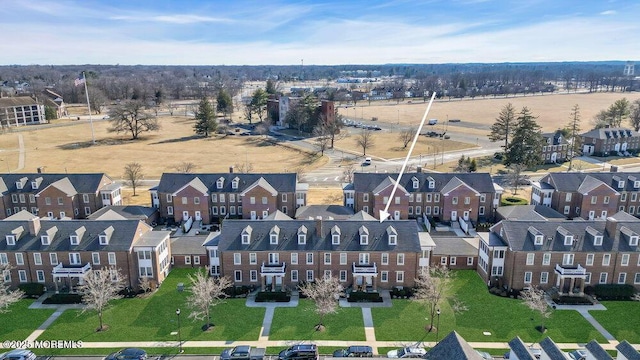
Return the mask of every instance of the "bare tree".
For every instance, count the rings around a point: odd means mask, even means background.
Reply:
[[[147,293],[151,291],[153,287],[153,285],[150,277],[146,277],[146,276],[138,279],[139,288],[145,293]]]
[[[9,307],[13,304],[17,302],[24,296],[24,292],[20,290],[10,290],[8,282],[0,281],[0,313],[7,312]],[[11,271],[11,266],[8,264],[0,264],[0,274],[4,279],[4,274]]]
[[[314,282],[305,282],[300,288],[301,292],[309,298],[313,300],[315,304],[315,311],[319,316],[319,322],[315,327],[315,331],[322,331],[324,328],[324,318],[326,315],[336,313],[338,310],[338,299],[343,290],[343,288],[339,281],[336,277],[328,276],[320,279],[316,278]]]
[[[198,167],[197,164],[196,164],[192,162],[184,161],[174,167],[175,170],[180,173],[191,173]]]
[[[106,330],[103,321],[103,313],[110,301],[123,297],[119,293],[125,286],[125,280],[119,269],[111,267],[98,270],[89,270],[85,276],[84,280],[84,284],[78,286],[78,291],[82,296],[82,301],[85,306],[81,312],[92,311],[96,311],[99,319],[99,326],[96,331]]]
[[[240,173],[250,173],[254,168],[253,163],[247,161],[240,163],[236,163],[234,164],[234,168]]]
[[[349,164],[343,171],[344,181],[351,183],[353,180],[353,175],[355,172],[355,167],[353,164]]]
[[[531,288],[524,290],[520,292],[520,296],[523,301],[524,305],[537,312],[541,314],[541,321],[540,332],[544,333],[546,329],[544,325],[545,319],[550,317],[551,311],[545,299],[545,294],[544,290],[537,288]]]
[[[331,141],[331,137],[329,133],[327,133],[327,129],[321,125],[319,125],[314,128],[313,133],[315,137],[314,141],[318,147],[320,151],[322,156],[324,155],[324,151],[329,147]]]
[[[206,268],[196,272],[195,275],[192,274],[188,277],[191,282],[190,295],[185,299],[192,310],[189,317],[198,320],[205,320],[206,324],[202,328],[204,332],[214,325],[211,321],[211,308],[221,303],[223,298],[226,297],[224,290],[232,285],[231,281],[226,277],[214,278],[209,276]]]
[[[110,112],[110,121],[112,126],[108,131],[117,133],[126,132],[130,133],[133,140],[138,139],[141,133],[160,130],[160,126],[156,118],[152,115],[145,112],[143,102],[139,101],[128,101],[121,105],[113,107]]]
[[[449,296],[454,275],[446,266],[439,265],[430,267],[427,269],[422,268],[416,280],[415,278],[415,284],[416,290],[414,294],[413,300],[422,304],[427,310],[429,318],[430,324],[427,330],[430,332],[436,330],[434,326],[434,321],[441,302],[445,300]]]
[[[373,132],[369,130],[365,129],[361,131],[361,133],[356,137],[356,141],[357,145],[363,149],[363,156],[367,155],[366,154],[366,150],[373,146],[374,145]]]
[[[103,109],[108,103],[109,100],[102,90],[95,88],[90,91],[89,93],[90,107],[92,111],[98,114],[101,114]]]
[[[629,119],[631,123],[631,124],[635,131],[640,131],[640,99],[636,99],[631,103],[630,110]]]
[[[144,177],[142,170],[142,165],[136,162],[132,162],[125,165],[124,174],[124,178],[126,183],[133,188],[133,196],[136,196],[136,189],[141,183]]]
[[[521,164],[511,164],[508,168],[507,178],[506,179],[508,184],[510,184],[513,189],[513,194],[516,195],[520,185],[526,182],[526,177],[522,174],[526,167],[525,165]]]
[[[412,128],[402,130],[399,134],[398,139],[402,142],[403,146],[403,149],[406,148],[409,143],[413,138],[416,132],[416,129]]]

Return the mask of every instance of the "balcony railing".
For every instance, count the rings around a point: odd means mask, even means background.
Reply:
[[[85,265],[70,265],[64,266],[60,263],[54,267],[52,271],[52,275],[66,277],[77,276],[79,277],[85,275],[88,271],[92,269],[90,262]]]
[[[286,271],[286,264],[285,262],[273,264],[266,264],[263,262],[261,266],[261,273],[262,275],[269,274],[271,275],[276,274],[280,274],[284,275]]]
[[[564,267],[558,264],[555,265],[555,270],[558,274],[563,275],[585,276],[586,274],[586,269],[580,265],[574,266],[564,266]]]
[[[370,264],[356,264],[354,261],[352,265],[353,274],[363,274],[363,275],[367,274],[374,275],[378,273],[376,263]]]

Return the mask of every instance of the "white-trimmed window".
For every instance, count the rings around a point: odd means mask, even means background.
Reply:
[[[474,258],[472,257],[467,257],[467,264],[468,266],[472,266],[474,263]]]
[[[405,254],[403,253],[398,253],[397,256],[397,265],[404,265],[405,261]]]
[[[532,280],[532,272],[525,272],[524,275],[524,283],[526,284],[530,284]]]
[[[258,281],[258,277],[257,270],[250,270],[250,282],[256,282]]]
[[[527,253],[526,261],[526,265],[534,265],[535,259],[535,253]]]
[[[249,253],[249,264],[253,265],[257,264],[257,254],[255,253]]]
[[[340,265],[346,265],[347,263],[347,253],[342,252],[339,256],[340,256]]]
[[[380,278],[381,282],[388,282],[388,271],[385,270],[380,272]]]
[[[50,260],[50,264],[54,266],[58,264],[58,260],[57,253],[51,253],[49,254]]]
[[[8,264],[8,257],[6,253],[0,253],[0,264],[4,265],[7,264]]]
[[[339,245],[340,243],[340,234],[332,234],[332,245]]]
[[[549,273],[547,272],[541,272],[540,275],[540,283],[543,284],[547,284],[548,282],[548,277]]]
[[[173,206],[167,206],[167,214],[170,215],[174,215],[174,211]]]
[[[587,254],[586,259],[586,263],[585,261],[586,266],[592,266],[594,262],[595,255],[591,253],[589,254]]]
[[[381,265],[388,265],[389,263],[389,254],[387,253],[382,253],[381,256]]]
[[[22,253],[15,253],[16,265],[24,265],[24,254]]]
[[[599,284],[606,284],[607,282],[608,277],[608,273],[606,272],[601,272],[599,278]]]
[[[621,261],[621,266],[628,266],[629,264],[630,254],[622,254]]]
[[[590,284],[591,282],[591,272],[587,272],[585,275],[585,284]]]
[[[326,252],[328,253],[324,253],[324,264],[327,265],[331,265],[331,253]]]
[[[24,283],[28,282],[27,281],[27,275],[26,270],[18,270],[19,282]]]
[[[368,253],[359,253],[359,264],[362,265],[368,265],[370,262],[370,254]]]
[[[368,202],[369,200],[369,195],[368,193],[364,193],[363,196],[363,200],[364,202]]]
[[[323,274],[323,278],[325,279],[329,279],[332,277],[332,273],[331,270],[324,270]]]
[[[601,246],[603,242],[603,236],[601,235],[597,235],[595,236],[594,237],[594,246]]]
[[[550,265],[551,255],[551,253],[545,253],[543,254],[542,265]]]
[[[234,278],[235,282],[241,282],[242,280],[242,271],[240,270],[235,270],[234,273]]]
[[[396,271],[396,283],[403,283],[404,281],[404,271]]]
[[[619,273],[618,278],[618,284],[625,284],[626,282],[626,273],[622,272],[623,273]]]
[[[342,282],[346,282],[347,280],[347,271],[345,270],[340,270],[339,275],[339,281]]]
[[[640,284],[640,273],[635,273],[634,278],[634,284]]]
[[[443,265],[447,265],[448,259],[446,256],[442,256],[441,259],[440,264]]]
[[[73,245],[79,245],[79,237],[76,235],[70,235],[70,244]],[[102,246],[102,243],[101,244]]]
[[[37,282],[42,283],[46,282],[45,281],[45,274],[44,270],[36,270],[36,274]]]
[[[298,253],[291,253],[290,257],[292,266],[293,265],[297,265],[298,263]]]
[[[111,265],[116,265],[116,254],[113,252],[109,252],[108,255],[108,264]]]
[[[89,203],[89,195],[87,194],[83,194],[83,202],[85,203]]]
[[[234,253],[233,256],[234,265],[241,265],[241,253]]]
[[[287,193],[283,193],[281,197],[282,201],[281,199],[282,202],[287,202]]]
[[[294,282],[298,282],[298,270],[291,270],[291,281]]]
[[[638,246],[638,241],[639,237],[635,235],[631,236],[630,235],[629,245],[632,246]]]
[[[7,244],[8,245],[12,246],[15,245],[15,235],[7,235],[5,236]]]
[[[611,254],[603,254],[602,263],[603,266],[609,266],[610,264]]]
[[[42,258],[41,253],[35,253],[33,254],[34,260],[34,265],[42,265]]]
[[[574,254],[570,253],[571,254],[563,254],[563,265],[573,265],[574,259]]]
[[[100,254],[97,252],[93,252],[92,255],[92,263],[95,265],[99,265],[100,263]]]
[[[453,256],[451,256],[450,259],[450,265],[452,265],[452,266],[457,264],[457,257]]]
[[[309,265],[313,264],[313,253],[306,253],[306,264]]]
[[[313,270],[306,270],[306,281],[310,282],[314,281],[314,274]]]

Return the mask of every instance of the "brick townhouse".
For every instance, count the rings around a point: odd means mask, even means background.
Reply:
[[[504,220],[493,226],[488,233],[481,233],[480,237],[478,273],[490,284],[515,289],[521,289],[531,286],[539,286],[545,289],[556,287],[561,294],[580,294],[584,292],[585,287],[600,284],[630,284],[640,288],[640,251],[639,246],[640,220],[624,212],[620,212],[605,219],[586,220],[582,221],[573,220]]]
[[[115,182],[104,173],[65,174],[26,173],[24,174],[0,174],[0,220],[16,213],[25,210],[42,217],[57,218],[71,218],[82,219],[87,217],[101,208],[108,205],[122,205],[121,186]]]
[[[557,131],[550,133],[546,133],[542,134],[545,143],[542,148],[542,159],[544,163],[559,163],[563,162],[567,160],[567,156],[569,149],[569,143],[563,135],[561,131],[557,129]]]
[[[133,287],[137,286],[139,278],[148,277],[158,284],[164,280],[170,270],[170,244],[168,231],[153,231],[149,225],[137,220],[119,220],[113,221],[89,220],[43,220],[25,211],[0,222],[0,263],[9,264],[13,268],[3,274],[5,282],[10,282],[12,286],[32,282],[43,283],[48,289],[71,290],[82,281],[89,270],[115,267],[119,269],[126,278],[127,285]]]
[[[634,216],[638,215],[640,208],[640,200],[637,196],[640,192],[640,173],[610,172],[603,173],[551,173],[545,176],[538,182],[532,183],[531,204],[548,206],[570,218],[580,217],[585,219],[604,218],[619,211],[625,211]]]
[[[582,141],[582,150],[585,155],[605,156],[614,155],[623,155],[636,154],[640,149],[640,133],[631,129],[623,128],[616,128],[608,127],[606,128],[594,129],[581,135]]]
[[[345,288],[387,289],[397,286],[412,286],[419,267],[428,265],[428,251],[424,251],[414,221],[387,221],[381,223],[372,217],[356,214],[352,220],[264,220],[260,221],[238,220],[226,220],[220,233],[212,236],[205,244],[211,259],[212,275],[228,276],[236,285],[252,285],[268,289],[294,288],[300,281],[310,281],[323,276],[336,276]]]
[[[454,221],[462,220],[475,222],[493,219],[495,209],[499,203],[502,191],[499,187],[495,187],[489,173],[424,173],[420,172],[403,174],[393,199],[390,198],[398,174],[376,173],[355,173],[352,183],[344,185],[343,189],[345,206],[353,207],[356,212],[363,211],[374,216],[379,216],[379,211],[384,209],[388,201],[392,201],[388,211],[393,219],[410,219],[425,216],[443,221]]]
[[[224,218],[232,218],[257,219],[264,218],[277,210],[292,216],[298,207],[306,205],[307,184],[298,183],[296,173],[234,173],[232,166],[229,173],[186,174],[182,173],[163,173],[159,185],[150,190],[152,205],[160,210],[160,218],[170,221],[179,222],[192,218],[205,224],[217,223]]]

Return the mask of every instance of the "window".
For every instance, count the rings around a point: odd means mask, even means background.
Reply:
[[[389,235],[389,245],[397,245],[397,235]],[[418,208],[419,210],[419,207]]]
[[[85,216],[87,216],[91,214],[91,208],[89,207],[84,207],[84,212]]]
[[[24,254],[20,253],[15,253],[16,263],[16,265],[24,265]]]
[[[48,235],[42,235],[41,237],[41,241],[42,245],[50,245],[50,239]]]
[[[298,270],[291,270],[291,281],[294,282],[298,282]]]
[[[308,265],[313,264],[313,253],[306,253],[306,264]]]
[[[225,215],[226,213],[226,207],[224,206],[220,206],[219,211],[220,215]]]
[[[503,274],[503,267],[501,266],[493,266],[492,268],[491,275],[494,276],[502,276]]]
[[[174,214],[173,207],[174,206],[167,206],[167,213],[168,215],[172,215]]]
[[[298,244],[302,244],[300,245],[306,244],[306,235],[304,234],[298,234]]]
[[[426,202],[432,202],[432,195],[433,194],[430,193],[426,194]]]
[[[17,194],[13,194],[11,195],[12,203],[18,203],[18,198]]]
[[[111,265],[116,265],[116,254],[112,252],[109,252],[108,255],[108,264]]]
[[[574,254],[563,254],[563,265],[573,265],[574,258]]]
[[[45,274],[43,270],[37,270],[36,272],[37,282],[42,283],[46,282],[45,281]]]
[[[605,204],[609,204],[610,201],[610,197],[608,196],[604,196],[603,203]]]
[[[339,275],[339,281],[342,282],[346,282],[347,280],[347,271],[345,270],[340,270]]]
[[[388,196],[384,196],[383,199],[383,204],[387,205],[385,204],[387,204],[389,200]]]
[[[640,284],[640,273],[635,273],[634,278],[634,284]]]
[[[193,201],[195,205],[196,203],[196,205],[200,204],[200,198],[198,197],[194,197]]]
[[[347,263],[347,253],[340,253],[340,265],[346,265]]]
[[[100,257],[98,252],[93,252],[92,255],[92,263],[95,265],[99,265],[100,263]]]
[[[241,282],[242,280],[242,271],[240,270],[235,270],[234,273],[234,278],[235,282]]]
[[[479,215],[485,215],[485,206],[480,206],[479,209]]]
[[[530,284],[532,279],[532,272],[525,272],[524,275],[524,283],[526,284]]]
[[[58,205],[62,205],[64,204],[63,199],[62,197],[58,197],[57,200]]]
[[[404,265],[405,259],[405,254],[403,253],[398,253],[397,256],[397,265]]]
[[[331,253],[324,253],[324,264],[327,265],[331,265]]]
[[[535,253],[528,253],[526,259],[526,265],[534,265],[535,259]]]
[[[609,266],[610,264],[611,254],[605,254],[603,255],[602,264],[604,266]]]
[[[70,237],[70,241],[71,245],[78,245],[79,243],[79,239],[77,235],[71,235]]]
[[[594,237],[594,246],[601,246],[603,241],[603,236],[601,235],[597,235],[595,236]]]
[[[287,202],[287,194],[285,193],[283,193],[281,198],[282,200],[282,202]]]
[[[270,244],[278,244],[278,234],[270,234]]]
[[[639,237],[635,235],[631,236],[630,235],[629,245],[632,246],[638,246],[638,239]]]
[[[369,253],[359,253],[359,264],[362,265],[368,265],[369,263],[370,258]]]
[[[421,208],[420,206],[416,206],[415,210],[415,214],[418,215],[422,214],[421,213]]]
[[[569,246],[573,244],[573,236],[571,235],[566,235],[564,238],[564,244],[565,246]]]
[[[250,197],[250,204],[255,204],[256,202],[256,201],[255,197],[251,196],[253,197]]]
[[[6,239],[7,245],[15,245],[15,236],[13,235],[6,235]]]
[[[27,281],[27,277],[26,270],[18,270],[19,281],[22,283],[28,282]]]
[[[440,264],[443,265],[447,265],[448,259],[446,256],[442,256],[441,259]]]
[[[404,271],[396,271],[396,282],[399,283],[403,283],[404,281]]]
[[[151,267],[140,266],[139,269],[139,273],[140,277],[152,277],[153,275],[153,271]]]
[[[388,282],[388,271],[381,271],[380,275],[381,277],[381,282]]]
[[[413,189],[418,189],[419,187],[419,181],[418,179],[414,177],[412,180],[412,183]]]
[[[229,194],[229,202],[232,203],[236,201],[235,198],[235,194]]]
[[[89,203],[89,195],[87,194],[83,194],[83,202],[85,203]]]
[[[586,265],[588,266],[592,266],[594,262],[594,254],[587,254],[586,261]]]
[[[258,277],[257,270],[250,270],[250,281],[252,282],[256,282],[258,281]]]
[[[52,202],[50,197],[45,197],[45,204],[47,205],[51,205],[52,203]]]
[[[480,197],[480,202],[483,203],[486,201],[486,194],[481,194]]]
[[[49,254],[50,258],[50,264],[55,266],[56,265],[58,264],[58,260],[57,253],[51,253]]]
[[[362,210],[363,212],[368,213],[368,211],[369,207],[367,206],[363,206]]]
[[[457,205],[458,203],[458,197],[452,197],[452,203],[453,205]]]
[[[239,253],[234,253],[233,256],[234,261],[234,265],[241,265],[241,254]]]
[[[324,279],[328,279],[332,277],[332,275],[331,270],[324,270],[323,275]]]
[[[439,215],[439,206],[434,206],[433,209],[433,215]]]
[[[290,257],[291,259],[291,264],[293,265],[297,265],[298,263],[298,253],[291,253]]]
[[[534,245],[543,245],[543,241],[544,239],[543,235],[535,235],[534,241]]]
[[[364,234],[360,235],[360,245],[368,245],[368,236],[369,235]]]
[[[624,202],[625,201],[627,200],[627,193],[622,193],[621,196],[620,200]],[[624,187],[623,185],[622,187]]]
[[[472,266],[474,263],[474,258],[472,257],[467,257],[467,264],[468,266]]]
[[[607,283],[608,273],[604,272],[602,272],[600,273],[599,282],[601,284],[605,284]]]
[[[456,265],[457,261],[457,258],[455,256],[451,256],[453,257],[450,257],[450,265]]]
[[[268,204],[268,198],[266,197],[262,197],[262,204],[264,205]]]
[[[368,193],[364,193],[363,196],[363,200],[364,202],[368,202],[369,200],[369,195]]]
[[[35,253],[33,254],[34,258],[34,265],[42,265],[42,258],[40,253]]]
[[[548,272],[541,272],[540,277],[540,283],[543,284],[547,284],[548,282]]]
[[[591,283],[591,273],[589,272],[587,272],[585,278],[585,284],[587,284]]]
[[[465,205],[469,205],[470,203],[470,197],[465,197],[464,202]]]
[[[626,282],[626,273],[619,273],[618,278],[618,284],[625,284]]]
[[[384,265],[388,265],[389,263],[389,254],[387,253],[382,253],[381,256],[381,264]]]
[[[395,197],[395,204],[400,204],[401,202],[401,198],[399,197]]]
[[[338,234],[333,234],[332,237],[332,245],[339,245],[340,243],[340,235]]]
[[[628,266],[629,264],[630,255],[628,254],[622,254],[621,261],[621,266]]]
[[[422,202],[422,194],[420,193],[416,194],[415,193],[415,198],[416,202]]]
[[[249,253],[249,264],[250,264],[254,265],[257,264],[257,254],[255,253]]]
[[[503,250],[494,250],[494,254],[493,257],[497,259],[499,259],[504,258],[505,254],[505,251]]]
[[[566,193],[565,200],[565,202],[570,202],[572,198],[572,193]]]
[[[570,206],[568,205],[566,206],[564,206],[563,213],[563,214],[568,215],[570,212]]]
[[[596,204],[597,202],[597,196],[592,196],[591,199],[591,204]]]
[[[314,281],[314,274],[313,270],[306,270],[306,281],[310,282]]]
[[[249,244],[250,242],[250,235],[248,234],[242,234],[242,244]]]

